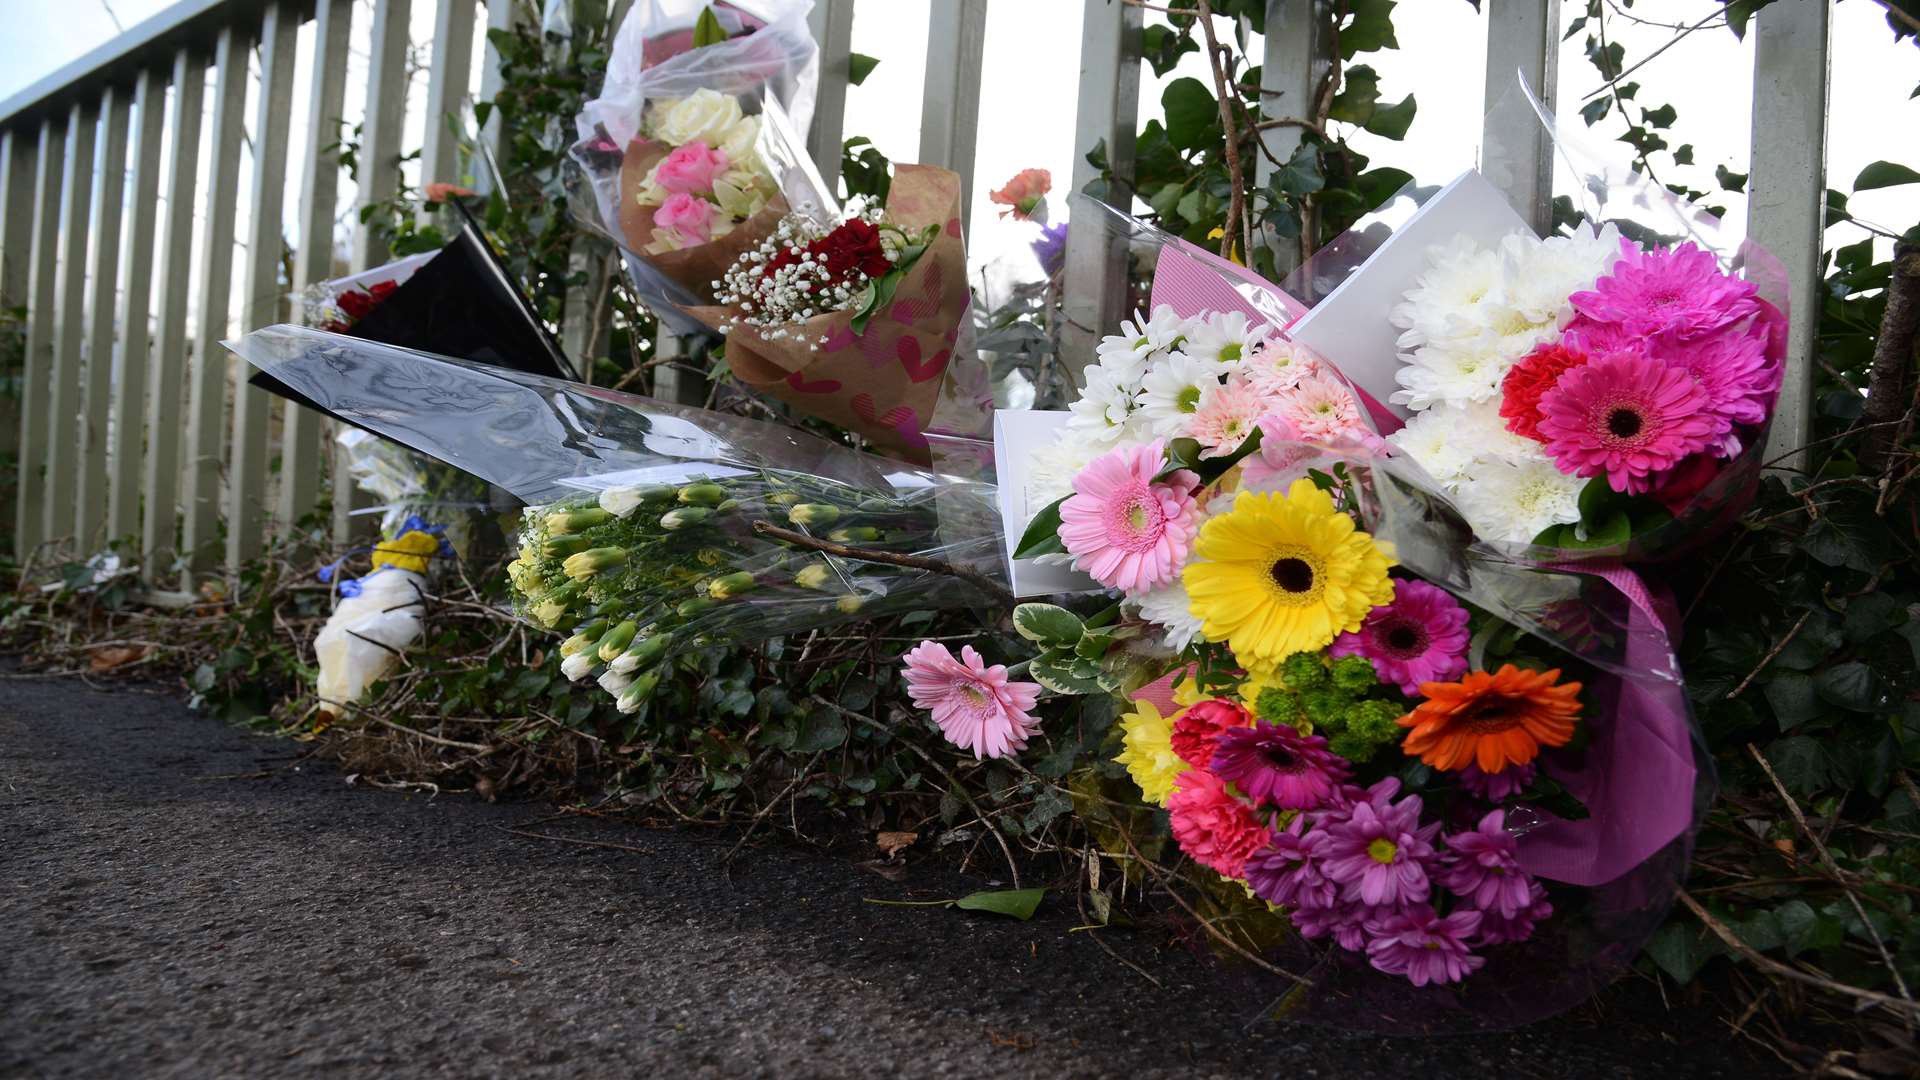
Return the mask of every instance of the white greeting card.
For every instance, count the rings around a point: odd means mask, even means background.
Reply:
[[[1012,559],[1012,554],[1032,518],[1050,502],[1032,491],[1031,466],[1037,452],[1050,445],[1071,414],[1065,411],[997,410],[994,416],[994,441],[998,502],[1005,532],[1005,548],[1012,591],[1016,598],[1098,590],[1101,586],[1089,576],[1063,564],[1043,564],[1030,559]]]
[[[1430,249],[1466,235],[1483,247],[1496,247],[1502,238],[1516,231],[1532,233],[1527,223],[1512,207],[1504,194],[1476,170],[1467,170],[1421,206],[1356,271],[1286,330],[1288,338],[1308,346],[1332,362],[1346,377],[1404,419],[1412,412],[1388,399],[1399,388],[1394,376],[1401,365],[1396,340],[1401,332],[1387,317],[1427,267]]]

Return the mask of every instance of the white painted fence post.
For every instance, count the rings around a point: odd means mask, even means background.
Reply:
[[[1085,157],[1097,146],[1104,145],[1113,180],[1104,201],[1125,211],[1131,207],[1140,70],[1141,8],[1107,0],[1084,0],[1084,11],[1074,153],[1073,192],[1082,192],[1100,176]],[[1063,293],[1064,325],[1060,334],[1061,362],[1077,383],[1083,370],[1092,361],[1097,340],[1121,317],[1124,308],[1127,269],[1123,242],[1096,220],[1069,229],[1065,254]]]
[[[101,146],[91,214],[94,235],[87,287],[88,318],[81,402],[78,418],[79,458],[75,486],[64,495],[73,505],[77,553],[83,556],[104,548],[101,531],[105,523],[107,496],[107,432],[115,347],[116,296],[125,190],[130,103],[128,91],[110,84],[103,92],[101,107]]]
[[[33,214],[33,180],[35,165],[36,134],[21,127],[0,131],[0,304],[11,306],[25,304],[27,295]]]
[[[437,0],[426,103],[426,128],[421,171],[421,183],[442,182],[466,184],[469,179],[458,172],[460,147],[449,124],[449,114],[457,116],[468,88],[475,14],[474,0]]]
[[[818,168],[831,196],[837,193],[844,137],[844,119],[849,82],[854,0],[816,0],[809,16],[810,27],[820,50],[820,77],[813,116],[807,138],[807,150]]]
[[[961,181],[963,231],[970,223],[979,114],[979,92],[983,65],[987,0],[943,0],[932,5],[925,71],[920,137],[920,163],[941,166],[959,174]]]
[[[78,472],[80,371],[82,366],[86,305],[86,269],[98,124],[98,104],[77,102],[70,108],[60,215],[60,261],[56,276],[54,311],[56,343],[47,443],[47,478],[43,511],[49,540],[70,536],[74,525],[73,496]]]
[[[1825,214],[1826,121],[1830,63],[1829,0],[1796,0],[1768,5],[1755,14],[1751,27],[1756,38],[1754,74],[1751,170],[1748,192],[1748,239],[1780,260],[1789,276],[1791,319],[1783,383],[1765,456],[1787,470],[1805,468],[1804,449],[1810,434],[1814,366],[1821,306],[1819,273]]]
[[[1265,10],[1262,63],[1260,71],[1261,99],[1260,115],[1264,119],[1305,119],[1312,113],[1315,95],[1331,66],[1328,0],[1268,0]],[[1264,152],[1258,155],[1255,173],[1257,183],[1264,188],[1279,166],[1289,161],[1301,144],[1305,129],[1287,124],[1262,130],[1259,137]],[[1262,238],[1273,254],[1277,273],[1284,276],[1300,264],[1301,242],[1267,235]],[[1271,232],[1262,228],[1255,235]]]
[[[109,462],[110,472],[107,536],[114,540],[136,537],[139,529],[140,483],[151,331],[150,324],[157,208],[159,204],[161,151],[164,138],[168,71],[165,67],[146,67],[137,75],[133,102],[137,123],[130,188],[132,212],[119,279],[119,305],[116,318],[122,337],[118,378],[114,379],[110,427]],[[151,577],[152,567],[142,561],[142,574]]]
[[[59,208],[65,168],[66,129],[63,121],[50,116],[41,120],[35,159],[33,231],[28,271],[28,314],[25,370],[22,383],[18,497],[16,515],[16,556],[25,564],[47,538],[45,507],[47,436],[54,357],[57,246],[59,233]]]
[[[1540,234],[1551,230],[1553,152],[1552,139],[1527,109],[1495,112],[1494,107],[1505,96],[1519,93],[1518,74],[1522,74],[1550,112],[1555,106],[1560,19],[1560,0],[1488,0],[1487,58],[1485,72],[1485,106],[1489,110],[1483,132],[1481,169]]]
[[[180,456],[182,441],[182,373],[186,368],[194,213],[205,84],[205,62],[193,49],[183,49],[175,55],[163,239],[160,243],[162,262],[156,292],[158,297],[157,348],[147,404],[148,445],[144,465],[142,525],[142,562],[149,584],[162,585],[162,562],[170,564],[179,553],[176,547],[181,477]]]

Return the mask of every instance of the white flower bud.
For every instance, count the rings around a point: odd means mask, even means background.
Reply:
[[[597,658],[592,651],[582,651],[566,657],[562,662],[561,667],[562,674],[571,681],[577,682],[589,674],[597,662]]]

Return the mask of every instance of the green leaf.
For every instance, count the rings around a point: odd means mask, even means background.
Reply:
[[[1053,788],[1049,787],[1042,790],[1036,799],[1033,807],[1022,820],[1022,827],[1030,835],[1073,808],[1071,800]]]
[[[1072,696],[1088,695],[1104,693],[1105,689],[1098,677],[1082,675],[1076,671],[1076,663],[1082,663],[1068,651],[1050,650],[1033,659],[1028,670],[1030,676],[1044,687],[1056,693]]]
[[[1777,673],[1763,686],[1763,694],[1775,713],[1780,730],[1785,732],[1819,715],[1821,711],[1812,679],[1802,673],[1783,671]]]
[[[1369,65],[1357,65],[1346,71],[1341,91],[1335,95],[1329,107],[1328,119],[1356,125],[1364,125],[1373,116],[1379,94],[1379,77]]]
[[[899,284],[910,266],[911,260],[903,255],[902,261],[876,281],[870,283],[862,304],[850,323],[850,328],[855,335],[863,334],[873,315],[890,304]]]
[[[1767,748],[1766,756],[1785,785],[1796,794],[1810,795],[1825,787],[1829,781],[1830,763],[1827,754],[1817,739],[1807,736],[1794,736],[1778,740]]]
[[[1920,183],[1920,172],[1903,165],[1882,160],[1871,163],[1860,172],[1853,185],[1853,190],[1857,192],[1916,183]]]
[[[694,26],[692,40],[692,48],[701,48],[728,40],[728,36],[711,7],[703,9]]]
[[[1210,132],[1218,127],[1219,109],[1217,100],[1209,89],[1197,79],[1183,76],[1169,84],[1161,97],[1167,132],[1175,145],[1188,149],[1200,147],[1211,140]]]
[[[1026,559],[1045,554],[1062,553],[1066,550],[1058,534],[1061,523],[1060,509],[1068,495],[1050,504],[1035,515],[1023,533],[1013,555],[1014,559]]]
[[[1396,0],[1354,0],[1348,7],[1351,21],[1339,29],[1338,41],[1343,60],[1350,60],[1359,53],[1398,48],[1391,17]]]
[[[836,713],[826,712],[811,717],[794,742],[793,751],[804,753],[820,752],[838,747],[845,742],[848,732],[846,725]]]
[[[1030,920],[1035,913],[1047,890],[1043,888],[976,892],[954,900],[954,906],[966,910],[984,911],[1012,917],[1023,921]]]
[[[1643,110],[1642,118],[1643,122],[1657,128],[1665,129],[1670,128],[1677,117],[1677,110],[1670,104],[1666,104],[1654,109]]]
[[[1804,900],[1792,900],[1775,909],[1774,916],[1790,958],[1805,950],[1831,947],[1840,944],[1845,938],[1845,928],[1838,920],[1823,916],[1813,910]]]
[[[1080,641],[1085,629],[1081,619],[1066,609],[1046,603],[1023,603],[1016,606],[1013,615],[1014,628],[1020,636],[1049,648],[1071,649]]]
[[[1724,190],[1737,193],[1744,192],[1749,174],[1732,172],[1723,165],[1716,165],[1715,172],[1715,177]]]
[[[1612,105],[1612,98],[1603,95],[1591,101],[1580,109],[1580,114],[1586,123],[1590,127],[1596,124],[1607,115]]]
[[[848,83],[853,86],[862,85],[865,79],[880,62],[878,58],[858,53],[850,53],[848,59]]]
[[[1696,928],[1676,922],[1669,922],[1658,931],[1645,947],[1645,953],[1670,977],[1682,985],[1691,981],[1711,955],[1703,946]]]
[[[1820,672],[1813,681],[1820,698],[1834,705],[1856,712],[1874,712],[1884,697],[1879,676],[1864,662],[1850,661]]]
[[[1241,460],[1257,450],[1262,436],[1257,429],[1233,451],[1220,457],[1203,457],[1203,449],[1197,441],[1190,438],[1177,438],[1170,441],[1166,452],[1167,464],[1155,477],[1155,481],[1166,481],[1176,472],[1186,470],[1196,474],[1202,484],[1210,483],[1222,476]]]
[[[1829,566],[1845,567],[1871,574],[1885,557],[1887,541],[1886,525],[1867,509],[1841,506],[1828,508],[1807,530],[1799,543],[1800,548],[1815,559]]]
[[[1384,108],[1377,108],[1365,126],[1365,130],[1392,140],[1403,140],[1418,110],[1415,96],[1411,93],[1397,104]]]

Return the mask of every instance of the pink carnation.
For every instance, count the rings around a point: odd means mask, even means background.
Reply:
[[[1171,833],[1187,856],[1227,877],[1239,879],[1250,856],[1267,844],[1271,831],[1255,817],[1248,806],[1232,796],[1220,780],[1205,770],[1196,768],[1182,772],[1168,801]]]
[[[679,235],[683,241],[691,243],[705,243],[711,237],[711,221],[714,208],[710,202],[685,193],[672,194],[654,213],[653,220],[656,228],[670,230]]]
[[[1727,429],[1727,420],[1711,411],[1709,395],[1686,370],[1649,356],[1623,352],[1598,357],[1562,375],[1554,387],[1540,398],[1540,430],[1548,451],[1563,472],[1585,477],[1604,474],[1615,491],[1643,493],[1653,485],[1653,478],[1692,453],[1712,445]]]
[[[1395,579],[1393,601],[1373,608],[1357,632],[1342,633],[1328,650],[1331,657],[1366,656],[1383,682],[1394,684],[1409,698],[1417,695],[1422,682],[1453,680],[1467,671],[1468,612],[1444,590],[1426,582],[1412,579]]]
[[[1722,271],[1713,255],[1690,242],[1667,248],[1637,249],[1629,240],[1622,239],[1622,255],[1609,273],[1598,277],[1592,290],[1574,293],[1569,300],[1578,314],[1596,322],[1617,324],[1632,335],[1671,334],[1686,338],[1718,330],[1757,313],[1756,286]]]
[[[1010,681],[1005,665],[985,666],[977,650],[965,645],[958,660],[943,643],[924,641],[905,655],[905,676],[910,698],[917,707],[927,709],[950,743],[974,752],[977,759],[1007,756],[1022,749],[1039,724],[1031,714],[1042,688],[1038,684]]]
[[[1025,220],[1031,217],[1051,188],[1051,173],[1046,169],[1029,168],[1018,172],[1003,188],[989,193],[989,201],[1012,208],[1001,212],[1001,217],[1013,216],[1017,220]]]
[[[1078,567],[1105,586],[1131,592],[1150,590],[1175,578],[1187,560],[1201,515],[1189,491],[1199,482],[1191,472],[1176,472],[1166,483],[1153,480],[1164,467],[1164,442],[1156,440],[1142,446],[1118,448],[1095,459],[1074,478],[1074,493],[1061,505],[1059,536]]]
[[[653,180],[671,194],[702,195],[712,192],[714,180],[724,173],[729,164],[728,155],[721,149],[708,147],[704,141],[696,140],[675,148],[657,165]]]

